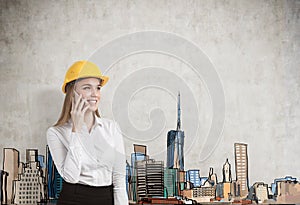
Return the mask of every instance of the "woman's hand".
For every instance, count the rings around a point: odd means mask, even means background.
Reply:
[[[78,95],[78,94],[74,89],[74,96],[72,99],[72,108],[70,114],[71,114],[71,118],[73,123],[72,132],[80,132],[82,127],[84,124],[84,117],[85,113],[88,109],[89,107],[89,103],[85,100],[87,99],[82,98],[82,94]]]

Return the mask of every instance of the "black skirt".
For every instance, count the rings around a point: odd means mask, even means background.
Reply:
[[[107,186],[97,187],[79,184],[73,184],[65,182],[63,182],[63,186],[59,198],[57,202],[57,205],[107,205],[114,205],[113,189],[113,185]]]

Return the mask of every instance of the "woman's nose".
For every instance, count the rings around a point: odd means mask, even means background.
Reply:
[[[94,96],[99,96],[100,94],[100,90],[99,92],[97,88],[93,88],[92,91],[91,95]]]

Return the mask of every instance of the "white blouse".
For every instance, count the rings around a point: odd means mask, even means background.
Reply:
[[[88,130],[86,125],[83,126],[81,132],[72,132],[72,124],[71,120],[63,126],[50,127],[47,131],[47,141],[53,160],[60,175],[66,182],[83,184],[93,186],[107,186],[113,184],[114,196],[115,205],[128,205],[128,200],[126,190],[126,166],[124,145],[122,135],[118,124],[114,121],[107,119],[95,117],[96,118],[95,123],[90,132]]]

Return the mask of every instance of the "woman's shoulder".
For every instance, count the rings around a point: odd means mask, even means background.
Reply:
[[[118,123],[116,121],[112,119],[106,118],[101,117],[101,118],[98,117],[96,118],[98,123],[100,124],[107,125],[115,125]]]
[[[119,125],[116,120],[100,117],[102,118],[97,118],[97,121],[100,125],[105,127],[112,131],[119,130],[120,128],[119,129]]]
[[[67,132],[72,128],[70,124],[71,123],[66,123],[62,125],[54,125],[48,128],[47,131],[48,134],[53,133],[63,133]]]

